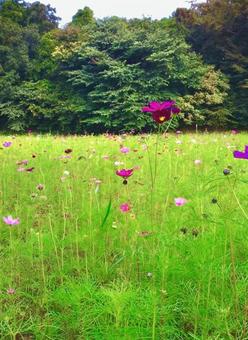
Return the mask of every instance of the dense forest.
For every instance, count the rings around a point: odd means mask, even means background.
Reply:
[[[238,128],[243,129],[248,127],[248,0],[212,0],[199,4],[192,3],[191,9],[177,9],[170,18],[155,21],[148,18],[127,20],[123,18],[113,17],[97,20],[89,7],[79,10],[65,27],[59,28],[60,19],[56,14],[56,9],[38,2],[30,3],[18,0],[0,0],[0,128],[5,131],[24,132],[29,129],[42,132],[85,133],[119,132],[130,131],[136,132],[153,130],[155,124],[147,113],[141,112],[141,107],[153,100],[160,101],[168,99],[175,99],[182,111],[176,122],[180,128],[195,126],[218,128]]]

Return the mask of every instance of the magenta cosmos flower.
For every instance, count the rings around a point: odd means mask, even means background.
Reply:
[[[7,141],[2,144],[3,146],[3,147],[7,148],[11,146],[12,144],[12,142],[8,141]]]
[[[243,159],[248,159],[248,145],[246,145],[245,148],[244,152],[239,151],[237,150],[233,152],[234,158]]]
[[[182,206],[186,204],[187,202],[188,201],[184,198],[180,197],[179,198],[175,198],[174,201],[176,206]]]
[[[133,173],[133,169],[120,169],[122,170],[118,170],[117,169],[116,174],[119,176],[123,178],[124,178],[123,184],[127,184],[127,178],[131,176]]]
[[[19,218],[13,219],[15,218],[12,218],[11,214],[10,216],[4,217],[3,218],[3,222],[4,220],[5,224],[10,225],[18,225],[20,222]]]
[[[173,114],[178,114],[181,110],[175,105],[175,101],[171,100],[167,100],[169,101],[160,102],[156,102],[156,101],[151,102],[146,106],[142,108],[142,112],[150,112],[152,113],[152,117],[157,123],[162,124],[162,123],[171,119]]]
[[[124,203],[120,205],[120,210],[124,213],[130,211],[131,208],[128,203]]]

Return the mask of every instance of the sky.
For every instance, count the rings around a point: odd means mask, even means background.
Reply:
[[[82,9],[86,6],[90,7],[94,12],[94,16],[97,18],[101,18],[111,16],[116,16],[130,18],[142,18],[142,16],[148,16],[154,19],[159,19],[170,16],[178,7],[190,7],[189,1],[185,0],[40,0],[41,3],[48,4],[57,9],[57,15],[62,18],[60,25],[61,26],[71,21],[72,16],[76,13],[78,9]],[[28,2],[36,2],[31,0]],[[204,2],[199,0],[198,0],[198,2]]]

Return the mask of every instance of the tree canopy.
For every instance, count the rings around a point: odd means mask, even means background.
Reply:
[[[37,1],[31,4],[24,1],[5,0],[0,3],[0,125],[2,129],[10,129],[14,131],[24,131],[29,128],[39,131],[49,131],[73,133],[91,133],[133,131],[153,131],[154,125],[149,115],[141,112],[141,107],[153,100],[175,99],[182,110],[177,122],[179,127],[194,125],[224,128],[228,126],[247,127],[247,58],[248,48],[245,36],[247,21],[247,1],[208,0],[207,4],[193,5],[190,10],[178,9],[172,18],[159,20],[152,20],[148,18],[128,20],[116,17],[111,17],[100,20],[94,18],[94,14],[90,8],[79,9],[65,28],[58,28],[59,19],[56,15],[56,10]]]

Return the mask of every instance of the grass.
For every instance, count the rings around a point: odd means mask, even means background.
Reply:
[[[242,150],[248,139],[247,133],[233,135],[227,134],[187,134],[177,137],[173,134],[159,137],[156,171],[154,160],[156,136],[86,137],[21,136],[12,137],[0,136],[0,144],[7,140],[13,141],[12,147],[0,149],[0,325],[0,339],[97,339],[109,340],[124,339],[248,339],[248,281],[248,199],[248,161],[233,159],[232,151],[236,149]],[[115,161],[125,162],[120,168],[139,167],[128,180],[128,185],[122,185],[122,179],[115,174]],[[12,226],[5,225],[2,218],[9,215],[20,218],[20,224]],[[30,161],[25,168],[34,167],[33,172],[19,172],[17,162],[26,159]],[[173,202],[175,197],[184,197],[189,201],[184,206],[178,207]],[[131,211],[123,214],[118,206],[127,202],[132,206]],[[120,144],[130,147],[131,151],[125,155],[119,152]],[[72,149],[71,158],[60,158],[68,147]],[[230,167],[231,175],[224,176],[223,169]],[[39,183],[45,185],[43,190],[35,189]],[[14,294],[7,294],[8,288],[14,288]],[[202,164],[194,165],[196,159],[202,160]],[[212,203],[213,198],[217,199],[217,203]]]

